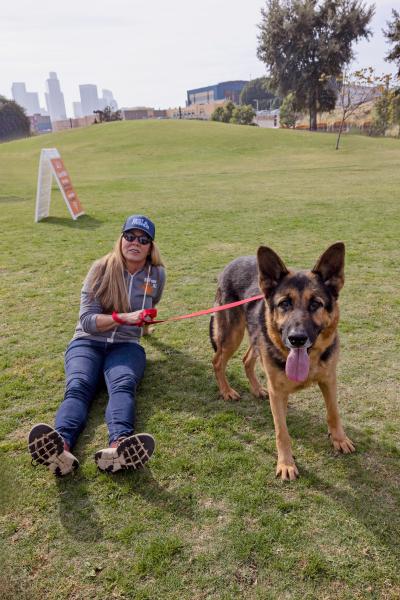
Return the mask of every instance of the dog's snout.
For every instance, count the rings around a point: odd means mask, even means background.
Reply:
[[[297,334],[292,334],[288,336],[288,339],[292,347],[299,348],[304,346],[308,340],[308,336],[306,334],[302,333],[295,333]]]

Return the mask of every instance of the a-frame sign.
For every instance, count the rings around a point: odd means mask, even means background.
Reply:
[[[54,177],[57,183],[71,215],[74,220],[84,214],[83,208],[73,187],[68,173],[57,149],[53,148],[41,149],[38,177],[35,217],[35,223],[49,216],[52,184],[52,178]]]

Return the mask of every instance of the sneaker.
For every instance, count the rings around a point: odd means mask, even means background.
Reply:
[[[154,451],[155,445],[155,440],[150,434],[144,433],[140,433],[124,438],[113,444],[108,448],[98,451],[95,455],[95,461],[99,469],[110,473],[114,473],[122,469],[132,469],[136,470],[142,468],[150,458]]]
[[[40,423],[34,426],[29,433],[28,442],[28,448],[32,457],[32,465],[42,464],[46,466],[51,472],[57,476],[63,476],[74,471],[79,466],[79,462],[69,450],[68,446],[61,435],[55,429],[48,425]]]

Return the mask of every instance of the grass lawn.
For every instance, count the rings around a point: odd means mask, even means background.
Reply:
[[[72,599],[199,600],[262,599],[400,599],[399,296],[399,240],[400,140],[344,136],[339,152],[335,151],[335,136],[196,122],[153,121],[107,124],[0,145],[0,257],[2,313],[0,415],[0,596],[6,600]],[[152,432],[158,444],[154,458],[143,472],[109,476],[96,470],[93,453],[106,445],[105,392],[99,394],[75,452],[82,466],[74,475],[58,481],[44,468],[33,469],[26,448],[27,433],[34,422],[52,422],[63,395],[63,353],[76,325],[81,283],[92,261],[110,250],[127,215],[142,211],[156,221],[158,242],[167,265],[168,279],[159,314],[161,318],[208,307],[213,304],[217,275],[230,260],[267,244],[277,251],[289,266],[310,268],[329,244],[341,239],[347,244],[346,283],[341,296],[341,359],[339,369],[339,401],[347,433],[357,445],[356,455],[335,456],[327,440],[324,403],[317,389],[308,389],[291,398],[288,422],[301,479],[289,485],[274,478],[276,456],[273,423],[268,403],[251,397],[240,361],[245,348],[229,364],[229,380],[243,394],[240,403],[226,403],[219,399],[212,369],[207,317],[160,326],[144,341],[149,363],[138,394],[138,430]],[[73,223],[58,191],[54,190],[49,219],[33,223],[38,162],[41,147],[56,147],[61,153],[87,214]]]

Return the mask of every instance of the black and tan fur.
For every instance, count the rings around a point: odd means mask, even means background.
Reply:
[[[290,439],[286,423],[288,395],[313,384],[318,384],[325,400],[329,434],[334,448],[344,453],[354,452],[354,445],[346,435],[341,423],[336,397],[336,369],[339,347],[337,327],[339,319],[338,294],[344,283],[344,243],[338,242],[329,247],[322,255],[311,271],[295,271],[287,268],[277,254],[269,247],[259,247],[256,257],[241,257],[229,264],[220,276],[216,299],[217,306],[263,293],[266,300],[260,300],[215,314],[210,323],[210,336],[215,352],[213,364],[221,396],[226,400],[238,400],[240,395],[229,385],[225,373],[227,362],[240,345],[246,328],[249,335],[249,346],[243,358],[244,367],[253,394],[258,397],[269,397],[275,427],[278,458],[276,474],[285,480],[294,479],[299,475],[293,458]],[[310,361],[310,366],[307,379],[300,383],[292,381],[286,376],[285,365],[292,343],[306,346]],[[267,391],[262,386],[255,375],[255,364],[259,357],[268,379]]]

